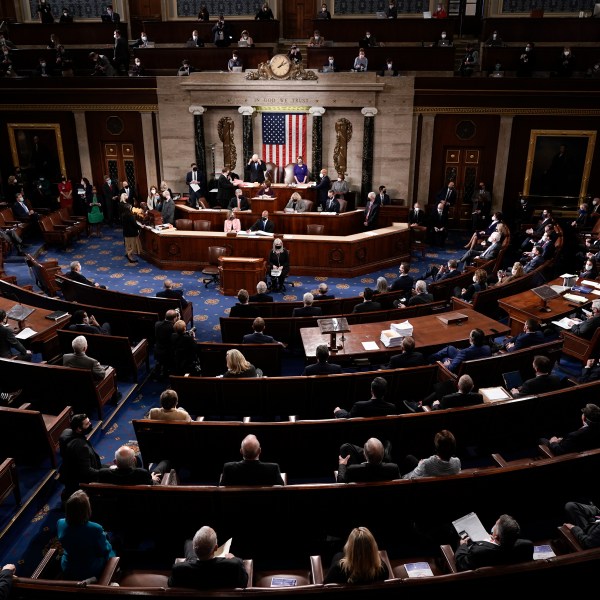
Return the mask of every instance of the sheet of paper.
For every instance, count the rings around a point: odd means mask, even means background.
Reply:
[[[18,339],[27,339],[37,334],[37,332],[32,329],[28,327],[26,327],[18,333],[15,337]]]
[[[491,401],[502,400],[511,398],[501,386],[497,387],[484,388],[486,397]],[[480,392],[482,391],[480,388]]]
[[[569,329],[574,325],[579,323],[582,321],[579,319],[570,319],[566,317],[564,317],[558,321],[552,321],[552,323],[564,329]]]
[[[190,186],[194,192],[198,192],[200,190],[200,186],[199,185],[195,183],[191,183]]]
[[[539,546],[534,546],[534,550],[533,559],[536,560],[541,560],[551,558],[556,556],[550,545],[541,545]]]
[[[489,532],[487,532],[475,512],[471,512],[463,517],[452,522],[458,534],[464,530],[473,541],[480,541],[489,540],[490,536]]]
[[[413,578],[422,577],[429,577],[434,575],[428,563],[426,562],[417,562],[415,563],[409,563],[403,564],[406,570],[409,577]]]
[[[362,342],[363,348],[368,351],[373,350],[379,350],[379,347],[376,341],[368,341],[366,342]]]
[[[216,557],[220,557],[224,556],[229,553],[232,542],[232,538],[229,538],[225,543],[216,550],[214,556]]]
[[[584,280],[580,283],[584,286],[592,287],[598,289],[600,288],[600,282],[588,280]]]

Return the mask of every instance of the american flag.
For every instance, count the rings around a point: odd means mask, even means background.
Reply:
[[[306,144],[306,114],[262,113],[263,156],[266,162],[272,162],[282,167],[290,163],[295,163],[298,156],[304,156]]]

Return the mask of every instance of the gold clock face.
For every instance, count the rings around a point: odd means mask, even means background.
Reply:
[[[291,62],[287,55],[283,54],[277,54],[272,57],[270,64],[271,71],[275,77],[283,78],[290,72],[291,66]]]

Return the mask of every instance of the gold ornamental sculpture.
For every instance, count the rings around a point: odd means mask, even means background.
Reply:
[[[237,161],[237,153],[233,133],[235,125],[233,120],[229,117],[223,117],[218,122],[218,134],[219,138],[223,144],[223,161],[225,166],[232,170],[235,168]]]
[[[336,142],[333,155],[334,167],[339,175],[345,175],[347,171],[347,146],[352,136],[352,124],[348,119],[342,118],[335,123],[336,137]]]
[[[267,62],[259,64],[257,70],[246,70],[246,79],[251,80],[317,80],[316,74],[312,71],[308,70],[304,70],[302,64],[292,62],[286,54],[276,54]]]

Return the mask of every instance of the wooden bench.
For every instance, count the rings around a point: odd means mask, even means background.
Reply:
[[[117,390],[116,383],[116,371],[111,367],[107,368],[105,378],[100,381],[94,380],[91,370],[87,370],[47,364],[27,362],[0,358],[0,380],[11,381],[18,381],[23,390],[21,398],[31,402],[35,409],[43,409],[43,413],[61,411],[69,405],[76,413],[91,413],[96,412],[99,418],[103,419],[103,407],[113,396]]]
[[[41,217],[38,222],[45,243],[51,245],[56,245],[65,247],[73,241],[77,236],[77,232],[72,228],[64,228],[55,226],[50,216],[46,215]]]
[[[66,406],[58,415],[46,414],[39,411],[30,409],[30,404],[26,403],[18,408],[0,407],[0,427],[3,433],[0,437],[0,456],[13,456],[16,462],[31,465],[37,464],[40,459],[49,458],[54,469],[57,465],[56,456],[60,434],[70,426],[70,420],[73,413],[71,406]]]
[[[60,266],[57,259],[49,259],[40,264],[32,255],[26,253],[26,262],[32,274],[32,276],[40,289],[49,296],[55,297],[59,287],[55,280],[56,274],[62,274]]]
[[[600,327],[594,333],[590,340],[586,339],[574,334],[569,331],[561,329],[560,334],[564,343],[562,352],[566,355],[570,356],[576,360],[580,361],[585,365],[588,360],[592,358],[597,358],[600,354]]]
[[[270,344],[235,344],[211,342],[197,342],[196,349],[204,377],[214,377],[223,373],[227,370],[226,363],[226,352],[231,349],[238,349],[250,363],[262,370],[264,375],[270,377],[276,377],[281,375],[282,356],[284,349],[280,343]]]
[[[31,223],[27,221],[21,221],[16,219],[10,207],[0,210],[0,227],[7,228],[16,227],[16,233],[21,237],[23,237],[23,234],[31,227]]]
[[[135,381],[139,381],[139,369],[145,364],[147,374],[150,369],[148,347],[148,341],[144,338],[132,347],[127,337],[109,335],[91,334],[85,333],[85,337],[88,343],[87,354],[105,365],[110,364],[116,371],[118,379],[131,378]],[[61,350],[62,354],[73,353],[72,341],[82,333],[66,330],[57,330]]]
[[[180,310],[181,317],[187,324],[193,319],[193,306],[190,301],[184,309],[179,299],[136,295],[92,286],[74,281],[65,276],[61,276],[55,278],[66,300],[102,307],[117,309],[125,307],[129,310],[157,313],[160,319],[164,319],[165,313],[172,308]]]
[[[17,470],[15,460],[12,458],[6,458],[0,465],[0,503],[4,502],[8,495],[13,494],[17,506],[21,506],[21,495]]]

